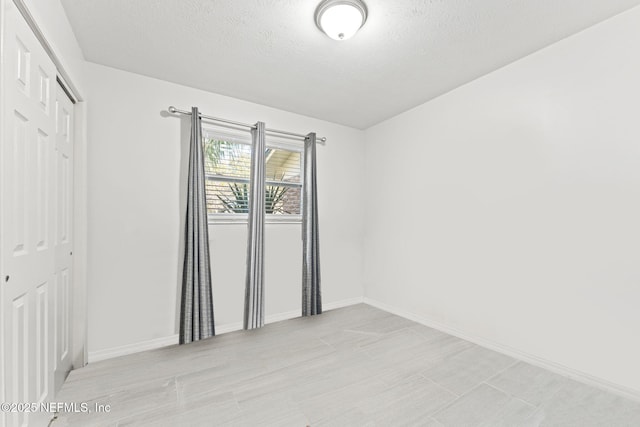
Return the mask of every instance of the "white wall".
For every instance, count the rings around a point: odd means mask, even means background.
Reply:
[[[367,297],[474,336],[640,391],[640,133],[640,7],[618,16],[366,131],[367,217],[365,231],[365,293]]]
[[[185,173],[185,149],[188,143],[188,118],[166,117],[161,114],[170,104],[185,110],[197,105],[204,113],[246,122],[265,121],[269,127],[306,133],[312,131],[328,138],[327,144],[318,146],[322,287],[324,301],[328,303],[362,296],[363,224],[364,132],[346,127],[146,77],[88,63],[85,70],[88,79],[89,171],[89,351],[97,351],[173,335],[178,331],[177,315],[181,266],[178,242],[182,239],[181,219],[184,214],[181,201],[180,176]],[[242,322],[246,245],[246,224],[210,226],[211,239],[214,305],[216,325]],[[301,309],[301,225],[269,224],[266,231],[266,315]]]
[[[325,302],[362,296],[362,220],[366,207],[365,272],[367,297],[475,336],[557,363],[636,390],[640,390],[640,348],[636,341],[640,333],[640,273],[636,267],[640,253],[640,167],[640,119],[639,8],[632,10],[366,131],[366,175],[362,158],[364,134],[353,129],[84,62],[59,0],[26,0],[30,10],[90,106],[89,199],[89,350],[95,351],[172,335],[177,331],[177,303],[180,268],[180,175],[183,171],[187,121],[159,115],[170,104],[185,108],[196,104],[205,112],[244,121],[265,120],[269,126],[306,132],[313,130],[329,137],[328,145],[319,147],[323,281]],[[216,324],[234,324],[242,319],[245,225],[216,225],[211,227]],[[300,242],[298,225],[267,226],[267,313],[277,313],[299,309]],[[405,208],[417,195],[424,197],[412,209]],[[366,204],[360,195],[366,178]]]

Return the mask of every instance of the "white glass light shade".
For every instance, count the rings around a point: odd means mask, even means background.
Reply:
[[[365,21],[367,13],[365,5],[359,0],[329,0],[321,3],[316,11],[316,23],[320,29],[324,32],[331,38],[337,40],[345,40],[350,38],[361,28]]]

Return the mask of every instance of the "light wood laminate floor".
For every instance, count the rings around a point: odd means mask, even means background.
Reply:
[[[185,346],[173,346],[91,364],[71,373],[57,401],[109,404],[112,411],[101,414],[60,413],[52,427],[73,426],[407,426],[640,426],[640,404],[574,381],[372,307],[361,304],[327,312],[320,316],[289,320],[268,325],[260,330],[235,332]]]

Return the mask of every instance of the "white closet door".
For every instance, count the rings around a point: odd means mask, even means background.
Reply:
[[[3,106],[3,132],[1,146],[1,169],[0,173],[1,199],[0,218],[3,298],[1,307],[4,362],[4,401],[9,402],[44,402],[52,399],[54,384],[54,307],[56,247],[55,198],[56,147],[55,108],[56,68],[12,2],[5,2],[2,98]],[[5,421],[8,426],[32,426],[47,425],[51,413],[7,413]]]
[[[73,179],[73,104],[60,85],[56,83],[55,109],[56,113],[55,170],[55,185],[54,196],[56,201],[55,218],[55,235],[54,239],[55,253],[55,311],[56,315],[55,336],[55,355],[56,359],[55,374],[55,392],[59,390],[72,367],[71,346],[72,333],[71,328],[71,321],[72,259],[72,247]]]

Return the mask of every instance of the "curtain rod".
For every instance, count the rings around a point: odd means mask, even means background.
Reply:
[[[200,117],[211,121],[215,121],[219,122],[247,128],[253,129],[257,126],[225,119],[209,116],[199,113]],[[273,133],[306,139],[306,135],[266,128],[265,131],[273,134]],[[173,106],[169,106],[168,109],[169,113],[176,114],[192,115],[191,111],[179,110]],[[326,137],[317,137],[316,140],[322,143],[326,142]]]

